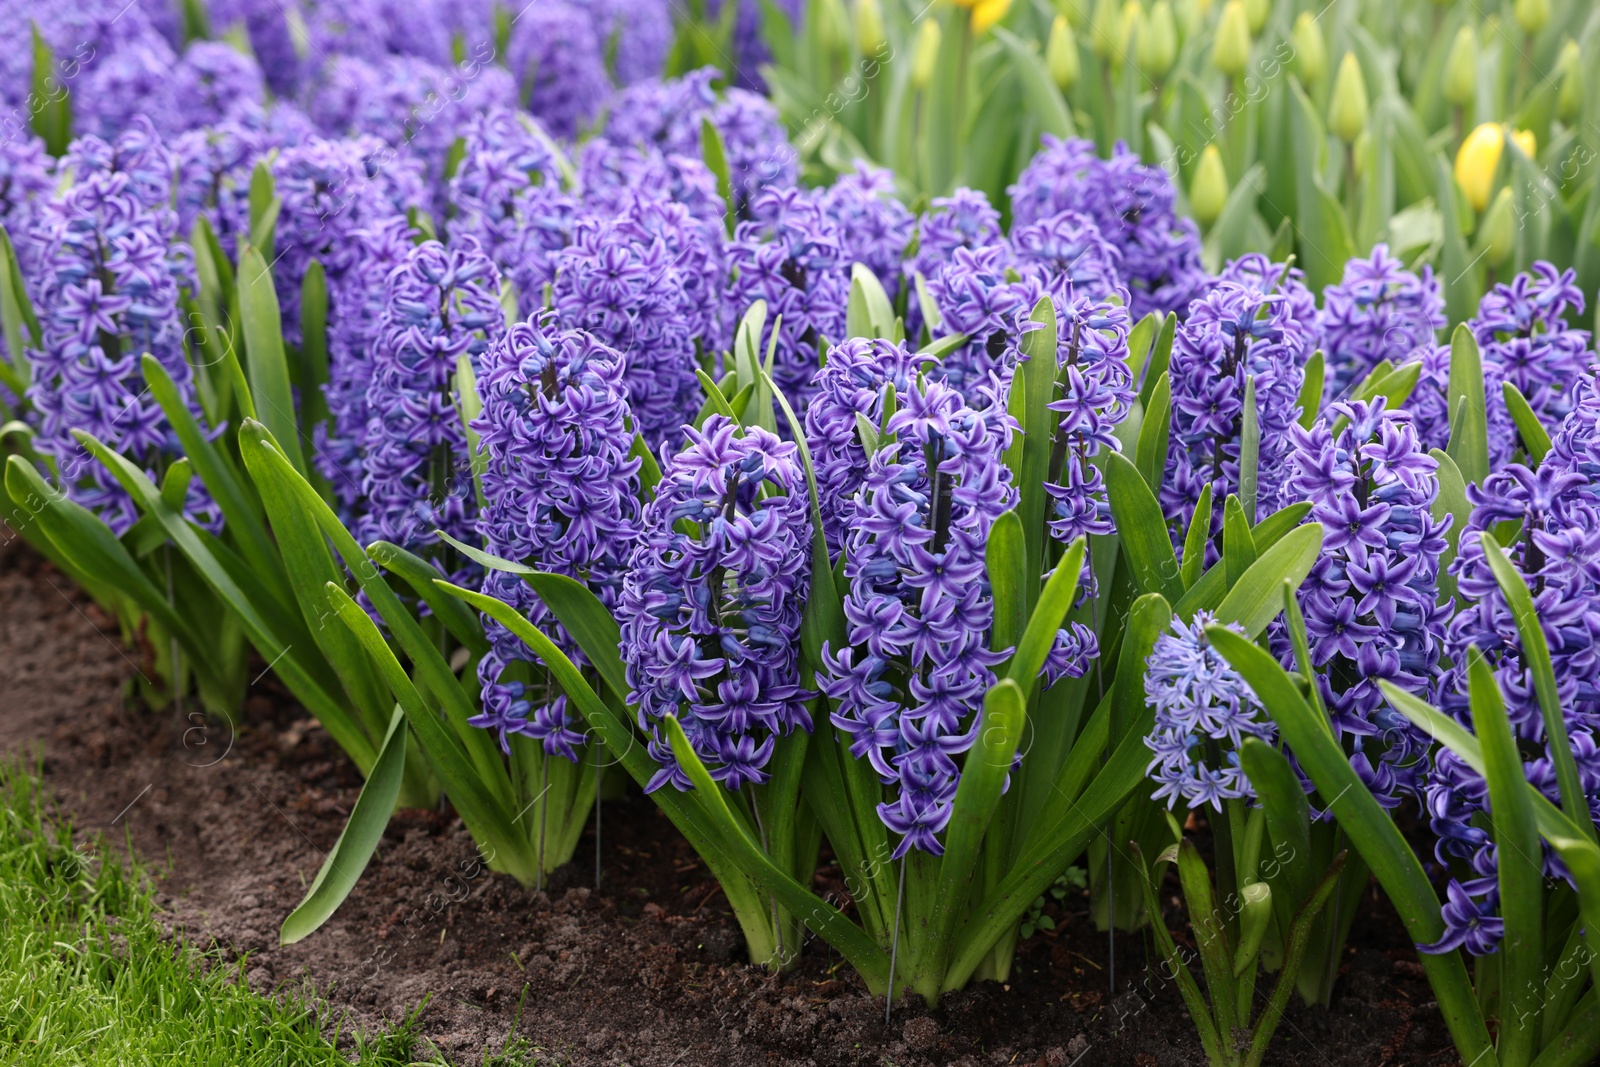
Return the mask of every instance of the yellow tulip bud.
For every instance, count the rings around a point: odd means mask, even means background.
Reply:
[[[1126,0],[1118,16],[1115,62],[1132,61],[1135,42],[1143,35],[1144,21],[1143,5],[1137,0]]]
[[[883,15],[880,0],[856,0],[855,17],[855,28],[858,47],[862,54],[870,56],[876,54],[885,42]]]
[[[1353,143],[1367,123],[1369,108],[1368,97],[1360,65],[1353,52],[1347,52],[1341,62],[1333,88],[1329,106],[1328,129],[1346,143]]]
[[[981,35],[1001,21],[1010,8],[1012,0],[980,0],[972,9],[971,27],[974,34]]]
[[[1514,251],[1516,226],[1512,204],[1512,194],[1509,187],[1502,187],[1484,216],[1479,234],[1479,243],[1485,264],[1492,269],[1500,267],[1509,259]]]
[[[1249,62],[1252,40],[1243,0],[1227,0],[1223,8],[1218,22],[1212,56],[1213,65],[1227,77],[1237,77],[1244,72]]]
[[[1309,12],[1302,12],[1298,17],[1291,31],[1291,43],[1295,56],[1295,62],[1302,82],[1309,86],[1319,84],[1326,75],[1328,59],[1325,40],[1318,22]]]
[[[1121,16],[1114,0],[1097,0],[1091,21],[1090,29],[1091,47],[1094,53],[1103,60],[1110,61],[1116,54],[1119,47],[1118,35],[1120,30]]]
[[[1549,0],[1515,0],[1514,9],[1514,16],[1518,24],[1526,34],[1531,35],[1538,33],[1548,23],[1551,13]]]
[[[1461,26],[1453,42],[1445,64],[1442,89],[1445,100],[1458,107],[1465,107],[1473,101],[1476,91],[1478,72],[1479,53],[1478,38],[1471,23]]]
[[[1271,0],[1245,0],[1245,5],[1249,28],[1253,36],[1259,35],[1270,15],[1271,7]]]
[[[1069,21],[1059,14],[1053,21],[1046,49],[1046,63],[1052,77],[1058,87],[1064,92],[1069,91],[1077,81],[1080,71],[1080,61],[1076,39]]]
[[[1208,144],[1202,152],[1196,167],[1189,194],[1190,206],[1193,215],[1202,226],[1209,227],[1221,213],[1230,191],[1225,167],[1216,144]]]
[[[1557,115],[1563,121],[1571,123],[1577,117],[1581,108],[1584,89],[1580,53],[1577,43],[1570,40],[1564,44],[1558,63],[1562,76],[1557,103]]]
[[[1136,57],[1140,70],[1153,79],[1161,79],[1170,71],[1176,60],[1178,48],[1178,38],[1174,15],[1170,0],[1157,0],[1141,27],[1136,45]]]
[[[911,81],[915,89],[921,90],[926,89],[932,80],[941,46],[941,29],[936,19],[925,16],[918,31],[913,48]]]
[[[1463,141],[1455,163],[1455,177],[1469,203],[1475,211],[1483,211],[1488,204],[1494,180],[1506,139],[1510,138],[1524,154],[1531,158],[1536,154],[1537,147],[1535,138],[1531,131],[1512,131],[1499,123],[1483,123],[1476,127]]]

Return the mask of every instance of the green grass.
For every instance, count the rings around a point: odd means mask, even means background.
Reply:
[[[377,1036],[352,1034],[341,1051],[322,1031],[327,1006],[301,995],[261,996],[248,989],[239,963],[162,936],[148,877],[136,860],[125,862],[100,839],[74,842],[71,823],[54,811],[34,774],[0,763],[0,1059],[9,1067],[140,1067],[157,1064],[178,1067],[282,1067],[444,1065],[445,1061],[415,1034],[414,1017]],[[500,1063],[529,1063],[514,1046]]]

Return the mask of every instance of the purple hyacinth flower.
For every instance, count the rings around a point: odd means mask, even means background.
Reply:
[[[798,648],[803,599],[809,582],[810,556],[807,488],[796,447],[757,427],[741,428],[720,415],[712,415],[701,429],[686,428],[687,445],[675,455],[664,455],[662,480],[644,514],[644,534],[626,569],[620,610],[622,654],[640,728],[649,735],[648,750],[661,767],[645,789],[693,787],[670,748],[663,720],[673,714],[714,779],[733,791],[765,781],[774,738],[812,727],[806,703],[813,695],[800,687]]]
[[[560,137],[572,138],[595,122],[612,88],[605,66],[602,40],[587,10],[566,0],[547,0],[521,8],[513,20],[505,60],[518,85],[522,102],[544,126]]]
[[[1330,399],[1340,398],[1384,359],[1395,365],[1409,361],[1417,350],[1433,346],[1437,330],[1446,325],[1441,287],[1430,267],[1424,265],[1420,275],[1404,270],[1400,261],[1389,255],[1387,244],[1378,243],[1369,257],[1349,260],[1341,283],[1327,287],[1318,321],[1326,363],[1325,395]]]
[[[852,755],[868,761],[893,795],[877,809],[886,826],[902,837],[892,854],[898,859],[914,848],[938,855],[961,772],[960,756],[972,747],[981,726],[983,696],[994,680],[993,669],[1011,650],[991,648],[994,603],[984,575],[984,546],[994,521],[1015,502],[1017,493],[1000,458],[1016,429],[1010,418],[992,405],[984,411],[967,406],[957,391],[938,380],[906,392],[886,427],[887,439],[871,456],[865,478],[845,519],[844,573],[851,585],[844,605],[847,641],[844,647],[824,646],[826,669],[818,685],[833,700],[832,722],[849,737]]]
[[[483,488],[486,505],[477,523],[488,552],[546,572],[565,575],[586,585],[609,611],[618,608],[626,563],[640,534],[637,458],[633,458],[622,357],[585,331],[557,329],[552,315],[514,325],[484,354],[479,388],[484,408],[473,424],[484,456]],[[482,713],[471,722],[498,731],[504,748],[513,733],[540,741],[546,752],[574,760],[583,736],[562,692],[557,691],[523,642],[485,615],[485,628],[492,647],[477,668],[484,695]],[[588,663],[578,645],[521,577],[491,570],[484,577],[483,590],[514,606],[579,665]]]

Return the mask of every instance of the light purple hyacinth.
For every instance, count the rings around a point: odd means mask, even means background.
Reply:
[[[585,585],[609,611],[618,609],[625,567],[640,533],[639,460],[632,455],[622,357],[583,330],[558,330],[552,315],[516,324],[483,356],[479,390],[484,409],[471,426],[479,434],[485,463],[482,479],[486,504],[477,524],[488,552],[542,571],[565,575]],[[492,647],[477,668],[483,694],[482,712],[470,722],[497,731],[505,749],[511,733],[539,740],[545,751],[576,761],[584,736],[562,693],[555,689],[529,649],[507,629],[485,615],[485,630]],[[491,569],[485,576],[482,590],[515,607],[580,666],[588,663],[580,647],[522,577]]]
[[[519,309],[528,316],[544,306],[544,288],[554,280],[558,252],[568,244],[579,210],[577,198],[564,189],[554,146],[530,117],[508,109],[493,109],[472,122],[465,131],[463,155],[449,187],[455,215],[450,224],[451,234],[471,236],[486,250],[508,280],[515,286]]]
[[[903,272],[902,261],[915,232],[915,218],[895,196],[893,174],[858,161],[854,170],[841,175],[823,195],[823,208],[839,225],[846,258],[853,264],[859,263],[871,270],[892,301],[898,295]]]
[[[1378,243],[1369,258],[1352,258],[1346,265],[1342,282],[1326,288],[1318,323],[1326,370],[1325,397],[1340,399],[1384,360],[1396,365],[1409,361],[1417,351],[1434,345],[1437,330],[1446,325],[1441,287],[1430,266],[1423,266],[1420,275],[1408,271],[1389,253],[1387,244]]]
[[[505,61],[516,81],[523,103],[547,128],[560,137],[572,138],[595,122],[612,88],[605,68],[602,41],[588,12],[566,0],[544,0],[521,9],[512,25]]]
[[[1000,215],[982,192],[960,187],[949,197],[936,198],[918,220],[917,235],[912,254],[905,264],[904,271],[907,284],[912,286],[918,274],[927,282],[938,277],[960,249],[976,250],[1007,243],[1000,227]],[[907,333],[913,339],[921,338],[927,318],[922,312],[920,295],[913,289],[907,304]]]
[[[96,54],[85,66],[70,94],[74,132],[113,139],[137,116],[147,119],[163,136],[171,136],[186,128],[186,116],[177,97],[173,70],[179,63],[171,45],[152,28],[146,27],[140,32],[123,37],[112,51]]]
[[[113,146],[89,137],[74,141],[62,163],[76,175],[76,183],[42,209],[36,229],[41,273],[35,284],[43,347],[29,350],[33,379],[27,395],[39,418],[35,449],[54,460],[67,496],[98,514],[118,537],[131,527],[140,513],[114,477],[73,438],[71,430],[85,430],[160,481],[167,465],[181,453],[164,413],[146,386],[140,360],[147,353],[161,363],[195,413],[192,371],[185,356],[178,290],[196,288],[189,246],[173,241],[177,218],[166,205],[171,193],[171,161],[146,121],[140,121]],[[221,517],[197,480],[191,483],[184,510],[192,520],[216,531]]]
[[[323,391],[330,418],[313,428],[314,463],[335,493],[342,520],[353,526],[364,508],[365,446],[369,418],[368,393],[372,380],[375,352],[382,336],[386,280],[411,254],[418,235],[403,216],[392,215],[370,226],[353,231],[348,237],[359,255],[342,280],[337,307],[326,334],[330,377]]]
[[[291,21],[304,19],[304,4],[299,0],[210,0],[208,7],[213,32],[221,37],[236,28],[241,29],[272,91],[281,97],[293,97],[307,71],[291,30]]]
[[[1600,513],[1589,477],[1568,469],[1554,453],[1536,472],[1513,463],[1466,490],[1473,510],[1459,540],[1459,554],[1451,566],[1464,607],[1449,624],[1445,648],[1453,664],[1439,681],[1441,707],[1463,723],[1471,724],[1466,668],[1468,647],[1477,647],[1493,670],[1524,757],[1525,779],[1554,803],[1560,799],[1542,715],[1515,618],[1488,565],[1479,535],[1495,530],[1521,580],[1528,585],[1548,647],[1571,748],[1591,812],[1600,818],[1600,694],[1597,686],[1596,639],[1600,631]],[[1494,843],[1473,817],[1488,809],[1487,783],[1449,750],[1438,748],[1423,799],[1438,838],[1435,851],[1442,864],[1465,861],[1472,874],[1452,886],[1443,939],[1422,951],[1449,951],[1462,944],[1473,954],[1495,950],[1501,930],[1492,916],[1497,906],[1497,857]],[[1549,850],[1542,859],[1547,877],[1567,877],[1564,868]],[[1515,524],[1508,536],[1502,524]]]
[[[243,105],[263,105],[265,86],[262,70],[254,59],[225,43],[209,41],[195,41],[186,48],[172,76],[175,100],[183,130],[217,125]]]
[[[1382,397],[1370,402],[1336,401],[1310,430],[1291,425],[1285,498],[1311,502],[1311,519],[1324,527],[1323,550],[1297,594],[1307,629],[1311,657],[1334,728],[1352,751],[1351,762],[1371,792],[1390,808],[1419,790],[1420,755],[1427,747],[1377,689],[1381,678],[1425,699],[1433,699],[1451,605],[1438,603],[1438,577],[1451,517],[1436,522],[1431,511],[1439,489],[1435,462],[1422,448],[1407,410],[1389,411]],[[1273,647],[1287,667],[1294,667],[1294,652],[1286,633],[1276,635]],[[1335,435],[1330,422],[1344,422]]]
[[[687,445],[675,455],[664,456],[662,480],[644,514],[644,534],[627,567],[620,610],[622,656],[640,728],[649,735],[648,750],[661,767],[645,789],[693,787],[671,751],[664,723],[666,715],[676,716],[693,748],[716,781],[733,791],[768,780],[767,766],[779,738],[812,726],[806,703],[812,695],[800,686],[798,651],[802,607],[811,574],[807,486],[795,446],[758,427],[740,428],[721,415],[712,415],[700,430],[686,429]]]
[[[1175,215],[1175,194],[1170,177],[1158,166],[1145,165],[1126,145],[1118,141],[1109,160],[1101,160],[1092,141],[1062,140],[1046,134],[1042,147],[1009,190],[1015,226],[1027,226],[1070,209],[1093,219],[1103,235],[1122,255],[1121,276],[1131,295],[1130,309],[1136,319],[1150,312],[1183,314],[1191,299],[1199,295],[1207,279],[1200,260],[1199,232],[1192,220]]]
[[[1019,272],[1034,279],[1061,304],[1077,298],[1104,300],[1118,294],[1126,303],[1128,295],[1122,284],[1120,272],[1121,253],[1104,238],[1092,220],[1078,212],[1066,211],[1030,224],[1015,227],[1010,236],[1013,262]]]
[[[40,36],[53,52],[54,68],[49,74],[71,97],[74,107],[86,107],[93,116],[96,108],[115,103],[84,100],[91,73],[128,44],[159,44],[172,51],[144,8],[127,0],[76,0],[70,3],[46,4],[30,0],[5,0],[0,5],[0,100],[5,104],[4,135],[13,137],[28,129],[37,101],[32,101],[34,64],[33,28],[37,26]],[[80,119],[74,128],[77,133],[96,133],[96,128]]]
[[[584,217],[576,224],[571,245],[561,253],[551,298],[564,324],[586,330],[620,354],[636,428],[654,450],[664,443],[676,447],[681,426],[694,418],[702,399],[696,375],[700,347],[716,322],[715,294],[703,274],[716,255],[697,225],[682,205],[639,198],[613,220]]]
[[[754,220],[741,222],[728,246],[729,281],[725,303],[730,321],[735,321],[759,298],[767,303],[767,316],[759,348],[763,351],[776,330],[776,348],[773,373],[777,385],[799,409],[809,402],[812,378],[819,365],[823,344],[845,336],[850,272],[839,227],[822,208],[819,194],[797,189],[760,192],[751,206]]]
[[[1224,800],[1254,798],[1254,790],[1239,764],[1238,749],[1249,736],[1272,742],[1277,730],[1248,682],[1210,645],[1204,629],[1217,621],[1210,612],[1201,611],[1187,624],[1178,618],[1155,642],[1145,665],[1144,692],[1155,713],[1154,726],[1145,741],[1153,756],[1144,773],[1157,786],[1151,799],[1195,809],[1207,805],[1219,813]],[[1236,623],[1226,628],[1244,635]]]
[[[347,281],[365,253],[352,234],[388,218],[424,206],[424,182],[416,160],[394,157],[390,148],[372,137],[329,140],[313,137],[285,148],[272,161],[272,174],[282,207],[276,224],[273,274],[282,310],[284,337],[292,343],[300,341],[300,289],[311,260],[320,261],[327,275],[330,298],[330,329],[347,304],[362,298],[348,291]]]
[[[1520,390],[1547,429],[1555,428],[1572,408],[1572,385],[1588,367],[1590,332],[1568,326],[1567,317],[1585,311],[1585,300],[1573,269],[1562,271],[1543,260],[1508,283],[1497,284],[1481,301],[1477,315],[1467,323],[1478,343],[1484,365],[1495,364],[1503,379]]]
[[[416,246],[388,276],[366,400],[368,421],[364,437],[364,514],[357,519],[356,534],[363,544],[379,538],[403,545],[434,544],[436,528],[464,540],[471,537],[476,509],[465,438],[451,388],[461,355],[476,361],[505,332],[504,315],[499,303],[499,275],[493,263],[470,238],[462,238],[448,248],[432,240]]]
[[[886,826],[901,837],[892,856],[900,858],[913,848],[939,855],[961,773],[960,756],[972,747],[982,726],[982,698],[994,679],[993,669],[1011,650],[990,648],[994,603],[985,575],[985,544],[993,523],[1018,496],[1001,457],[1015,430],[1011,419],[993,405],[983,412],[967,406],[957,391],[937,380],[900,396],[883,445],[871,456],[863,485],[846,516],[845,575],[851,586],[844,605],[847,644],[823,649],[826,670],[817,685],[833,702],[832,723],[849,737],[851,754],[870,763],[892,796],[877,809]]]
[[[1293,273],[1260,257],[1246,257],[1190,307],[1188,320],[1177,329],[1170,362],[1172,418],[1165,475],[1158,498],[1180,549],[1205,484],[1213,486],[1213,511],[1207,534],[1219,533],[1225,497],[1239,490],[1239,459],[1247,376],[1254,378],[1259,445],[1257,472],[1257,519],[1276,508],[1289,443],[1288,430],[1299,419],[1299,396],[1314,335],[1314,305]],[[1216,546],[1208,536],[1207,563],[1216,559]]]

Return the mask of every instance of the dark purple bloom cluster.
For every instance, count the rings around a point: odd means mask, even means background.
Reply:
[[[839,225],[846,257],[852,264],[859,263],[871,270],[893,300],[899,292],[903,256],[914,235],[915,218],[894,195],[894,179],[889,171],[859,163],[853,171],[840,176],[824,195],[824,208]]]
[[[1440,668],[1451,604],[1438,602],[1438,577],[1451,519],[1434,520],[1431,509],[1438,493],[1437,462],[1424,452],[1407,411],[1388,411],[1382,397],[1372,402],[1336,401],[1310,430],[1291,425],[1285,497],[1312,503],[1311,519],[1324,527],[1323,551],[1298,593],[1323,699],[1335,727],[1352,751],[1351,762],[1371,791],[1388,804],[1417,791],[1422,742],[1387,703],[1377,685],[1381,678],[1429,700]],[[1283,634],[1274,647],[1289,666],[1294,652]]]
[[[177,218],[167,205],[171,194],[171,160],[148,123],[141,120],[113,145],[88,137],[74,142],[62,163],[76,174],[75,184],[41,211],[36,230],[41,275],[35,280],[43,347],[29,351],[33,379],[27,395],[37,415],[36,449],[55,462],[62,487],[73,500],[96,512],[119,537],[138,519],[138,511],[119,483],[70,434],[82,429],[141,466],[159,482],[167,463],[178,456],[177,441],[160,406],[146,388],[140,362],[146,353],[157,359],[192,404],[193,377],[183,346],[183,325],[178,305],[180,289],[195,289],[189,246],[173,241]],[[197,481],[192,483],[186,510],[194,520],[215,529],[221,520]]]
[[[795,404],[807,404],[825,343],[844,338],[850,277],[841,229],[824,207],[818,194],[797,189],[768,190],[759,194],[750,207],[754,218],[739,224],[734,239],[728,243],[728,265],[731,275],[726,294],[728,317],[735,322],[757,299],[766,301],[767,317],[760,348],[763,352],[774,330],[778,339],[773,370],[775,382]]]
[[[32,232],[42,216],[54,184],[54,160],[46,153],[43,141],[29,134],[19,134],[0,143],[0,221],[13,243],[25,281],[31,284],[39,267],[37,244],[32,239]]]
[[[609,610],[618,607],[625,565],[639,534],[638,459],[632,457],[622,357],[585,331],[557,329],[552,316],[515,324],[483,357],[479,389],[484,408],[472,428],[479,434],[485,463],[482,481],[486,505],[477,522],[488,552],[540,570],[565,575],[586,585]],[[472,723],[499,731],[503,748],[509,734],[520,733],[541,742],[546,752],[575,760],[584,738],[561,692],[553,690],[525,645],[500,624],[484,617],[492,648],[477,667],[483,695],[482,712]],[[579,647],[521,577],[493,569],[485,574],[483,591],[515,607],[580,665],[587,663]]]
[[[372,380],[374,353],[382,335],[386,279],[411,253],[417,234],[402,216],[392,215],[379,223],[349,235],[360,255],[342,284],[339,311],[328,331],[329,380],[323,391],[330,420],[314,427],[315,465],[332,486],[346,521],[353,521],[363,499],[365,442],[369,418],[368,393]]]
[[[346,292],[347,282],[354,279],[365,251],[353,234],[391,217],[425,205],[424,182],[416,161],[397,157],[382,142],[370,137],[330,140],[315,137],[285,148],[273,159],[272,170],[276,191],[282,203],[275,234],[276,257],[272,269],[282,311],[285,337],[296,344],[300,338],[300,290],[312,259],[319,260],[327,274],[331,302],[330,329],[352,297]]]
[[[847,535],[846,522],[854,511],[854,498],[867,479],[871,458],[859,435],[857,415],[882,433],[890,388],[898,399],[914,391],[920,373],[929,368],[929,359],[917,355],[904,344],[881,339],[855,338],[831,347],[826,363],[814,378],[815,392],[804,416],[805,433],[814,465],[825,538],[832,558],[838,559]]]
[[[1128,297],[1121,284],[1119,269],[1121,255],[1102,235],[1095,223],[1086,216],[1073,211],[1065,211],[1033,223],[1015,227],[1010,236],[1013,258],[1019,272],[1036,280],[1061,304],[1078,297],[1099,300],[1117,296],[1126,304]]]
[[[682,205],[636,197],[625,211],[609,221],[584,216],[576,225],[571,246],[562,252],[552,293],[553,304],[565,324],[586,330],[620,354],[636,427],[651,447],[677,443],[674,436],[697,412],[702,397],[696,376],[699,355],[697,342],[715,336],[719,310],[713,278],[706,277],[718,260],[704,233]]]
[[[867,759],[894,796],[877,809],[887,828],[901,836],[895,859],[916,848],[938,855],[962,770],[957,758],[971,748],[982,726],[982,697],[994,680],[993,669],[1011,650],[991,648],[993,601],[985,575],[985,543],[994,521],[1014,503],[1017,493],[1001,457],[1015,430],[1011,420],[994,406],[983,412],[967,406],[957,391],[937,380],[905,393],[845,518],[844,572],[851,585],[844,604],[848,645],[823,649],[828,668],[818,687],[834,701],[833,724],[850,737],[852,755]]]
[[[941,274],[959,249],[977,250],[1006,242],[1000,226],[1000,215],[981,192],[961,187],[949,197],[935,198],[918,221],[914,250],[902,267],[909,285],[917,275],[930,282]],[[908,301],[907,330],[913,339],[920,336],[927,317],[922,313],[920,298]]]
[[[475,120],[465,131],[462,157],[451,183],[450,196],[456,213],[451,225],[452,235],[474,237],[516,289],[519,309],[531,315],[544,305],[544,288],[554,280],[557,254],[567,245],[579,210],[577,199],[563,188],[555,146],[531,118],[509,109],[493,109]]]
[[[1325,395],[1337,400],[1385,359],[1396,366],[1411,359],[1416,351],[1433,345],[1437,331],[1446,324],[1440,283],[1433,275],[1431,267],[1424,266],[1420,275],[1404,270],[1400,262],[1389,254],[1387,244],[1376,244],[1370,257],[1349,260],[1341,283],[1327,287],[1318,323],[1326,364]]]
[[[762,188],[787,188],[795,185],[796,161],[774,106],[762,97],[738,88],[727,90],[720,99],[712,87],[717,71],[704,67],[676,79],[642,81],[617,94],[604,131],[605,140],[622,147],[655,147],[670,157],[702,158],[702,123],[709,118],[723,141],[737,210],[742,213]]]
[[[468,237],[447,248],[433,240],[415,246],[389,275],[366,400],[368,419],[364,440],[364,513],[358,519],[355,532],[363,544],[379,538],[404,545],[430,544],[437,528],[464,540],[471,537],[476,508],[464,433],[451,387],[460,356],[477,360],[505,332],[504,315],[499,302],[499,275],[490,258]]]
[[[640,197],[681,204],[699,224],[707,242],[719,249],[725,237],[726,204],[718,191],[716,179],[700,159],[684,155],[669,155],[652,146],[623,147],[598,138],[584,145],[578,163],[577,181],[584,212],[605,219],[625,212]]]
[[[1180,803],[1188,809],[1208,805],[1220,813],[1223,801],[1255,797],[1254,790],[1239,765],[1238,748],[1247,736],[1273,742],[1277,731],[1250,685],[1208,642],[1204,629],[1217,621],[1210,613],[1201,611],[1188,624],[1175,619],[1170,630],[1157,638],[1145,666],[1144,687],[1147,700],[1155,711],[1153,730],[1144,739],[1153,756],[1144,773],[1156,786],[1152,800],[1165,800],[1169,809]],[[1243,633],[1235,624],[1227,628]]]
[[[522,7],[513,22],[505,60],[520,89],[522,102],[552,133],[571,139],[596,121],[612,89],[604,61],[603,38],[588,10],[567,0],[544,0]]]
[[[1446,651],[1454,664],[1439,681],[1441,708],[1466,724],[1471,722],[1466,679],[1467,651],[1475,645],[1495,672],[1514,731],[1525,752],[1525,778],[1554,802],[1560,800],[1537,696],[1514,616],[1486,560],[1480,534],[1493,530],[1531,594],[1549,648],[1570,743],[1592,811],[1600,814],[1600,689],[1595,684],[1600,665],[1600,515],[1589,479],[1557,462],[1546,462],[1536,471],[1512,463],[1466,491],[1473,510],[1459,541],[1459,554],[1451,566],[1464,606],[1448,626]],[[1472,816],[1488,809],[1487,783],[1448,750],[1438,749],[1424,795],[1440,861],[1465,860],[1472,874],[1452,885],[1444,938],[1426,951],[1448,951],[1463,944],[1476,955],[1494,950],[1499,929],[1484,918],[1494,911],[1497,862],[1494,843]],[[1565,873],[1553,856],[1546,854],[1546,874]]]
[[[1043,148],[1009,189],[1015,225],[1026,226],[1070,210],[1082,213],[1096,224],[1105,238],[1122,254],[1121,276],[1131,295],[1130,310],[1137,319],[1148,312],[1182,314],[1192,298],[1199,296],[1207,277],[1201,264],[1199,232],[1193,221],[1175,215],[1175,194],[1169,175],[1159,166],[1147,165],[1120,141],[1108,161],[1100,159],[1092,142],[1043,136]]]
[[[1057,302],[1057,394],[1048,407],[1059,416],[1054,435],[1048,481],[1045,487],[1052,500],[1051,534],[1068,545],[1081,536],[1111,534],[1114,530],[1101,472],[1094,459],[1105,451],[1121,449],[1114,432],[1129,416],[1138,395],[1128,363],[1129,316],[1125,305],[1081,296]],[[1086,562],[1085,589],[1092,594],[1093,571]]]
[[[941,334],[965,334],[967,342],[945,357],[941,371],[946,380],[976,401],[976,392],[987,385],[992,375],[1006,382],[1019,359],[1022,337],[1031,327],[1028,321],[1035,304],[1045,295],[1043,285],[1034,277],[1017,277],[1008,244],[998,243],[974,249],[957,248],[951,261],[927,283],[927,292],[942,317]]]
[[[766,767],[779,737],[812,726],[806,703],[813,695],[801,687],[797,652],[803,601],[811,575],[807,487],[796,447],[755,426],[744,429],[716,414],[700,429],[686,428],[687,445],[675,455],[666,457],[654,500],[645,508],[643,537],[627,566],[620,612],[623,658],[640,728],[650,734],[649,751],[661,766],[646,788],[691,788],[691,782],[676,762],[663,728],[666,715],[674,715],[714,779],[733,791],[768,780]]]
[[[252,57],[227,44],[209,41],[194,41],[185,51],[173,75],[173,90],[182,128],[186,130],[212,126],[225,120],[242,107],[250,105],[260,106],[264,101],[265,85],[261,69]]]
[[[1481,300],[1477,316],[1468,323],[1480,347],[1483,363],[1496,367],[1503,381],[1510,382],[1523,394],[1547,428],[1557,426],[1572,407],[1572,386],[1588,368],[1589,332],[1568,326],[1567,315],[1584,311],[1585,300],[1572,268],[1562,272],[1548,262],[1537,262],[1531,272],[1517,275],[1510,284],[1498,284]]]
[[[1258,471],[1258,515],[1272,511],[1289,443],[1288,429],[1299,417],[1299,394],[1315,336],[1314,302],[1294,271],[1258,256],[1247,256],[1229,267],[1208,294],[1191,304],[1187,320],[1177,330],[1170,361],[1172,426],[1160,501],[1180,547],[1204,485],[1212,485],[1214,514],[1209,530],[1218,531],[1225,496],[1239,490],[1239,457],[1247,376],[1254,379],[1259,436]],[[1208,561],[1215,558],[1215,547],[1208,544]]]

